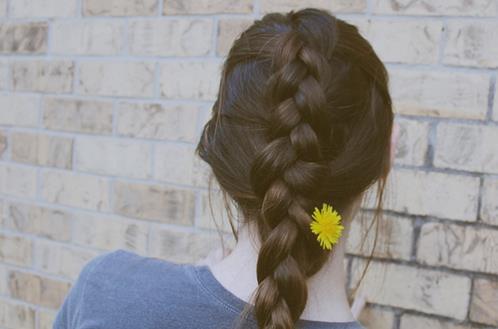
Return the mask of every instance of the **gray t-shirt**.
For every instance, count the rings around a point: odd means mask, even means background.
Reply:
[[[53,329],[167,329],[187,328],[218,329],[234,329],[234,324],[246,303],[221,285],[206,265],[182,264],[151,257],[145,257],[129,251],[119,249],[96,256],[84,266],[56,316]],[[362,329],[358,322],[335,323],[305,320],[299,320],[296,328],[317,329]],[[258,329],[252,312],[243,328]]]

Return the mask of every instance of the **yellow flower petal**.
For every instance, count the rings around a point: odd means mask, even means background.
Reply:
[[[341,224],[342,218],[340,214],[329,205],[324,202],[320,211],[316,206],[312,215],[312,218],[315,220],[310,223],[310,227],[312,232],[317,235],[317,240],[322,248],[326,249],[331,250],[332,246],[337,243],[342,234],[344,228]]]

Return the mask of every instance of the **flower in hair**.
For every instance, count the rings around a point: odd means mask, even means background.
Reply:
[[[310,223],[310,227],[312,232],[317,235],[317,240],[322,248],[330,250],[333,244],[336,244],[341,236],[342,232],[344,228],[341,224],[342,217],[337,211],[333,209],[331,205],[324,203],[320,211],[316,206],[311,218],[315,219]]]

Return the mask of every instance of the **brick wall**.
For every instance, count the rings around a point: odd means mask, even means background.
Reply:
[[[360,27],[389,68],[397,121],[401,127],[395,167],[389,183],[389,198],[379,246],[363,284],[371,303],[362,318],[368,328],[405,329],[431,328],[442,329],[498,328],[498,108],[496,79],[498,64],[498,0],[425,0],[413,1],[389,0],[240,0],[236,1],[152,0],[0,0],[0,225],[0,328],[49,329],[58,307],[86,261],[104,251],[120,248],[181,262],[197,261],[219,242],[207,199],[207,168],[192,153],[217,92],[220,66],[235,36],[263,13],[307,6],[324,7]],[[366,204],[365,217],[357,218],[352,228],[347,265],[351,287],[356,283],[373,241],[370,235],[363,249],[358,248],[370,213]],[[228,228],[215,193],[214,216],[227,233]]]

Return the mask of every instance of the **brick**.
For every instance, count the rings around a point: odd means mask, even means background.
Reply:
[[[409,314],[403,314],[401,318],[400,329],[424,329],[428,328],[435,329],[472,329],[472,327],[468,325],[463,325],[455,323],[456,322],[442,320],[415,315]]]
[[[120,181],[115,181],[113,188],[113,211],[118,214],[128,217],[182,225],[193,225],[194,196],[192,191],[169,187],[156,184],[152,185],[148,184],[131,183]]]
[[[22,266],[30,266],[32,261],[32,244],[31,240],[24,238],[16,236],[12,236],[0,234],[0,261],[7,263]]]
[[[498,230],[493,230],[468,226],[463,226],[439,223],[427,223],[422,226],[418,244],[417,259],[422,263],[435,266],[444,266],[459,269],[496,274],[498,274],[497,252],[495,247],[498,242]]]
[[[443,63],[452,65],[498,68],[498,36],[496,32],[498,25],[497,21],[475,21],[456,21],[448,22],[448,35],[443,57]],[[494,6],[498,6],[495,2]]]
[[[498,326],[498,281],[494,280],[480,279],[476,279],[474,282],[472,300],[470,308],[470,319],[475,322],[497,326]]]
[[[201,203],[200,209],[196,223],[198,227],[213,230],[220,230],[227,233],[232,233],[231,227],[229,221],[229,216],[225,207],[221,191],[212,189],[210,199],[207,191],[200,193]],[[234,204],[229,203],[228,206],[233,217],[232,220],[234,227],[237,230],[242,223],[239,223],[237,218],[242,218],[238,213]]]
[[[498,179],[488,177],[484,178],[482,194],[481,207],[481,213],[480,213],[482,221],[488,224],[494,225],[498,225]]]
[[[7,134],[8,134],[6,130],[0,130],[0,159],[6,159],[7,154],[8,140]]]
[[[69,17],[76,16],[78,7],[77,0],[42,0],[44,1],[36,0],[16,0],[11,2],[9,16],[14,17],[27,17],[31,18],[36,17]]]
[[[416,215],[429,216],[433,216],[460,221],[475,221],[477,218],[477,210],[479,182],[479,178],[466,176],[434,172],[418,171],[400,168],[392,171],[389,177],[386,192],[386,196],[385,209]],[[373,208],[373,203],[374,197],[367,199],[367,207]],[[403,194],[398,192],[403,190]]]
[[[84,214],[76,217],[74,223],[74,235],[73,242],[79,245],[97,248],[106,250],[125,249],[135,251],[141,253],[145,253],[147,249],[148,233],[148,227],[147,223],[132,221],[122,218],[111,217],[102,215],[96,215]]]
[[[236,0],[224,1],[218,0],[212,1],[178,0],[164,0],[163,8],[163,12],[165,15],[176,14],[189,14],[187,15],[197,14],[232,13],[252,13],[253,9],[253,5],[251,0]]]
[[[412,241],[413,234],[412,221],[401,216],[385,215],[379,222],[377,241],[374,254],[375,257],[409,260],[411,255]],[[376,224],[372,225],[373,217],[372,213],[363,212],[359,214],[352,220],[347,242],[347,252],[353,254],[366,256],[370,256],[374,245],[375,238]]]
[[[438,16],[442,15],[455,16],[494,16],[498,11],[498,3],[493,1],[481,0],[470,2],[464,0],[446,1],[448,0],[414,1],[392,0],[394,1],[374,0],[372,9],[373,13],[380,14],[414,15],[419,15]]]
[[[77,88],[78,93],[88,95],[116,96],[139,97],[148,97],[153,96],[154,90],[154,65],[150,63],[117,61],[99,62],[90,61],[80,63],[80,75]]]
[[[420,269],[409,266],[390,263],[373,262],[371,262],[366,275],[361,284],[361,289],[367,297],[368,302],[399,308],[412,310],[449,317],[461,320],[466,319],[470,293],[471,283],[469,278],[462,275],[457,275],[439,271],[426,269]],[[355,258],[352,265],[352,285],[356,286],[366,262]]]
[[[11,135],[11,157],[13,161],[27,163],[36,165],[70,169],[72,165],[72,155],[73,143],[72,138],[62,137],[36,133],[13,132]]]
[[[75,141],[75,170],[107,175],[118,176],[124,176],[132,178],[149,178],[151,175],[151,149],[149,145],[145,143],[131,140],[115,139],[96,137],[98,138],[77,138]]]
[[[9,294],[8,293],[8,289],[7,280],[8,275],[7,268],[3,266],[1,267],[0,268],[0,294],[5,295]]]
[[[31,167],[19,166],[8,164],[0,164],[0,193],[4,193],[8,195],[25,198],[34,198],[36,195],[36,186],[37,182],[36,169]]]
[[[213,250],[221,246],[219,236],[214,233],[199,233],[178,231],[174,231],[166,229],[153,229],[151,232],[151,256],[161,258],[171,261],[181,263],[188,263],[195,262],[204,258]]]
[[[58,54],[79,55],[114,55],[120,52],[124,43],[124,23],[119,21],[109,20],[94,20],[90,21],[55,21],[52,25],[51,34],[52,32],[51,52]]]
[[[38,106],[39,98],[38,96],[22,95],[11,94],[9,95],[0,95],[0,124],[5,125],[18,126],[35,127],[38,122]]]
[[[79,208],[105,211],[109,209],[109,183],[108,179],[84,174],[80,174],[58,171],[42,171],[41,196],[45,201]]]
[[[367,306],[361,313],[359,320],[360,323],[364,324],[365,328],[368,326],[370,328],[384,328],[389,329],[393,328],[394,324],[394,313],[377,307]]]
[[[83,14],[89,16],[148,16],[157,14],[158,0],[143,0],[139,1],[133,0],[109,0],[105,1],[97,0],[82,0]]]
[[[385,62],[407,63],[420,64],[429,64],[436,63],[438,59],[438,51],[443,29],[442,22],[425,20],[416,21],[412,20],[366,20],[356,24],[359,28],[361,34],[370,42],[380,58]],[[398,45],[395,47],[391,46],[394,44]]]
[[[221,56],[227,55],[235,39],[239,37],[241,33],[247,29],[254,21],[253,19],[245,19],[247,18],[239,19],[233,19],[220,19],[218,24],[217,47],[217,54]]]
[[[434,165],[437,167],[458,169],[470,171],[490,173],[498,173],[498,135],[498,131],[495,127],[489,126],[461,124],[452,124],[442,123],[437,126],[436,149],[434,159]]]
[[[43,53],[47,51],[48,26],[46,22],[18,23],[9,23],[0,23],[0,53],[35,54]]]
[[[9,280],[9,288],[11,296],[29,303],[53,309],[59,308],[72,285],[70,283],[51,279],[34,274],[14,270],[10,272],[8,280]]]
[[[57,312],[51,311],[42,310],[38,310],[37,312],[38,324],[38,329],[53,329],[53,323],[54,323]]]
[[[5,17],[7,14],[7,0],[0,0],[0,15],[1,17]]]
[[[196,130],[196,126],[199,110],[199,106],[186,104],[175,104],[175,105],[151,103],[147,104],[119,103],[117,110],[117,135],[132,137],[191,142],[195,142]]]
[[[68,93],[72,91],[72,87],[74,72],[74,66],[73,62],[65,60],[32,60],[28,61],[21,61],[13,62],[12,67],[12,85],[14,90],[21,91],[45,92],[64,93]]]
[[[1,61],[0,59],[0,90],[4,90],[9,88],[9,72],[10,70],[9,65],[7,61]]]
[[[194,167],[194,145],[175,143],[161,143],[154,146],[154,179],[161,181],[174,183],[187,184],[192,184]],[[170,156],[174,153],[174,157]]]
[[[179,61],[177,62],[165,62],[160,64],[160,82],[161,96],[172,99],[215,100],[218,91],[221,75],[221,63],[218,61]]]
[[[48,129],[75,132],[87,133],[104,135],[112,133],[113,105],[111,101],[102,101],[66,98],[48,97],[43,99],[43,126]]]
[[[495,83],[494,99],[494,103],[492,116],[492,120],[497,121],[498,121],[498,83]]]
[[[15,202],[9,202],[6,206],[7,209],[5,218],[2,222],[2,227],[23,233],[31,234],[50,239],[60,241],[69,241],[71,238],[71,229],[72,215],[66,211],[62,210],[45,207],[23,203]]]
[[[395,147],[395,163],[409,165],[420,166],[424,164],[428,147],[429,129],[429,123],[406,119],[398,119],[396,121],[399,126],[399,131],[397,143]]]
[[[489,83],[489,76],[478,73],[454,72],[431,70],[431,71],[403,69],[390,69],[391,80],[390,84],[394,107],[399,114],[431,116],[438,117],[448,117],[470,119],[485,119],[487,110]]]
[[[15,304],[4,299],[0,303],[0,326],[7,328],[24,329],[35,329],[35,310],[31,307],[26,305],[20,304]]]
[[[340,0],[336,1],[316,0],[304,0],[306,1],[298,0],[262,0],[260,5],[262,13],[275,12],[284,12],[292,10],[296,10],[307,7],[315,7],[327,9],[335,13],[348,13],[365,12],[367,5],[365,0]]]
[[[178,19],[145,19],[139,19],[131,21],[130,26],[130,38],[129,36],[130,53],[134,55],[159,56],[200,56],[207,55],[211,49],[212,29],[212,19],[188,19],[180,18]]]
[[[78,249],[64,245],[52,243],[47,241],[40,240],[36,242],[35,255],[35,268],[46,273],[62,276],[72,280],[76,280],[83,266],[91,259],[98,255],[98,253],[94,251]]]

